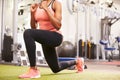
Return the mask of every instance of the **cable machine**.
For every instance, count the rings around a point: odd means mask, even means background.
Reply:
[[[76,16],[75,20],[76,18],[76,29],[75,38],[76,52],[76,56],[75,58],[65,57],[67,58],[61,57],[59,57],[59,61],[73,60],[77,58],[76,57],[79,57],[79,36],[78,38],[79,34],[78,32],[79,28],[78,22],[79,18],[79,2],[78,4],[79,0],[66,0],[68,10],[70,14],[74,14]]]
[[[115,18],[117,17],[111,18],[110,18],[107,16],[106,16],[102,19],[101,20],[101,29],[102,27],[101,31],[102,29],[101,34],[101,38],[100,43],[102,44],[104,48],[102,49],[105,49],[104,51],[103,52],[105,52],[106,49],[106,52],[107,50],[106,54],[107,53],[108,57],[108,61],[112,61],[111,60],[113,57],[113,51],[117,49],[114,47],[114,43],[111,42],[111,26],[119,20],[120,18]],[[119,41],[120,37],[116,37],[118,38],[114,38],[117,40],[118,44],[118,51],[119,49]],[[105,59],[106,57],[107,56],[102,57]],[[102,53],[104,54],[105,54],[105,53]],[[109,52],[110,52],[110,53],[109,54]],[[120,56],[120,53],[119,54]]]

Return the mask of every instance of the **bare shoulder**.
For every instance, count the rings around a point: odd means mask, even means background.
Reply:
[[[61,0],[54,0],[60,3],[63,1]]]
[[[59,7],[59,9],[62,5],[61,1],[62,3],[62,0],[55,0],[53,4],[54,8]]]
[[[55,0],[54,3],[56,5],[61,5],[62,0]]]

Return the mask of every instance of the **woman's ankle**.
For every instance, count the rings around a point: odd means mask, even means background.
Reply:
[[[37,67],[36,66],[33,66],[29,68],[32,69],[37,70]]]

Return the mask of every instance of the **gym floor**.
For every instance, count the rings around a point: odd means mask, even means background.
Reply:
[[[33,80],[37,80],[120,80],[120,61],[116,60],[112,61],[113,62],[103,61],[89,60],[85,60],[85,64],[87,65],[87,69],[84,70],[84,72],[77,74],[79,73],[74,73],[77,71],[75,70],[64,70],[56,74],[52,73],[50,69],[51,68],[43,67],[37,67],[40,69],[41,75],[43,77],[36,79]],[[0,64],[0,80],[31,80],[33,79],[19,79],[18,76],[19,75],[25,72],[28,68],[29,67],[21,66],[16,66],[8,64],[9,65]]]
[[[87,64],[88,69],[85,70],[93,71],[97,71],[104,72],[104,71],[107,72],[119,73],[120,75],[120,61],[118,60],[114,60],[110,62],[106,61],[108,60],[104,61],[98,61],[92,60],[89,60],[85,61],[85,64]]]

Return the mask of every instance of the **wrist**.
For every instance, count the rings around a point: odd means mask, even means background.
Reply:
[[[48,9],[48,7],[45,7],[44,10],[47,11]]]
[[[35,12],[31,12],[31,16],[34,16]]]
[[[36,12],[31,11],[31,14],[34,14]]]

